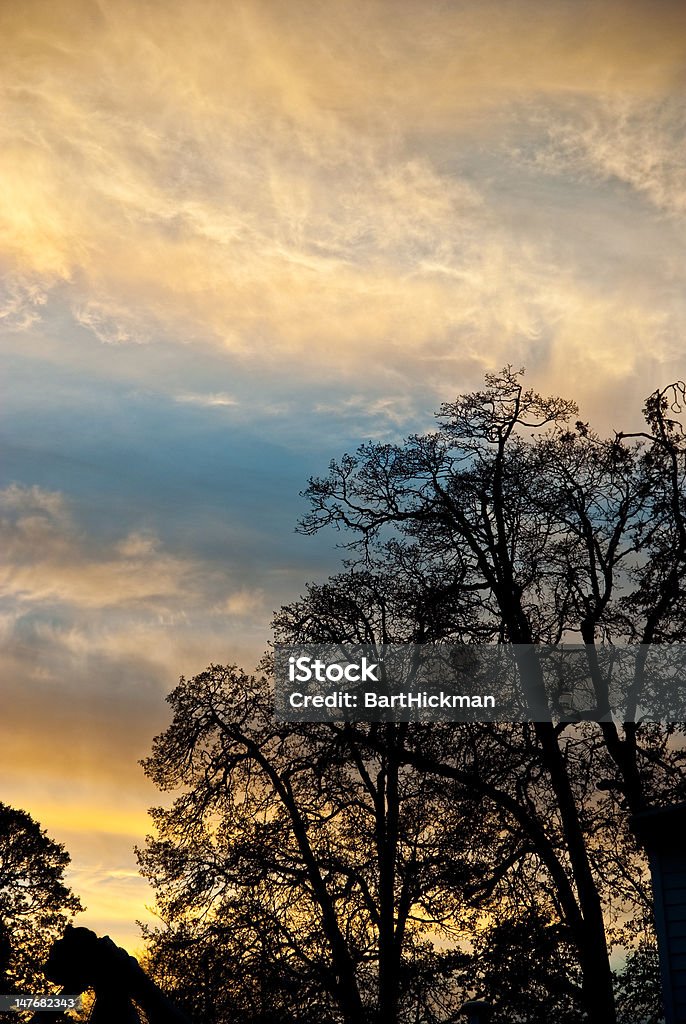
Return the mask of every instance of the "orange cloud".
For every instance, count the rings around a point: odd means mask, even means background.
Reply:
[[[541,336],[560,352],[570,334],[580,339],[586,330],[579,313],[603,250],[593,201],[581,223],[530,220],[525,247],[509,189],[517,196],[521,166],[567,180],[596,175],[604,182],[620,180],[661,207],[683,212],[684,183],[675,145],[679,119],[654,116],[665,96],[678,95],[686,49],[686,9],[679,3],[426,4],[373,2],[291,3],[201,1],[141,9],[139,3],[41,2],[5,6],[0,24],[8,55],[2,74],[10,116],[0,138],[0,170],[9,193],[0,222],[0,256],[13,284],[3,307],[16,325],[33,326],[51,287],[66,301],[77,321],[105,343],[128,344],[164,338],[186,343],[209,342],[242,359],[279,367],[296,357],[305,373],[326,367],[351,376],[368,363],[431,371],[425,360],[459,347],[479,368],[526,356]],[[612,253],[605,254],[606,301],[596,303],[591,353],[607,332],[638,324],[643,341],[668,360],[662,332],[654,330],[655,291],[639,304]],[[558,234],[564,230],[587,242],[585,255],[570,254]],[[680,333],[684,311],[669,305],[670,331]],[[630,245],[639,250],[644,226],[638,220]],[[526,215],[538,201],[532,185]],[[674,260],[682,260],[681,244],[674,241]]]

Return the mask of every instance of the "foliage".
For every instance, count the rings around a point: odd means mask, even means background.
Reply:
[[[481,989],[486,992],[496,1008],[494,1024],[548,1024],[552,1019],[558,1024],[579,1024],[583,1021],[582,1000],[582,981],[573,940],[568,931],[560,922],[550,918],[541,907],[535,905],[522,907],[512,913],[499,916],[490,927],[477,937],[475,944],[476,957],[475,976]]]
[[[624,968],[617,976],[616,982],[618,1019],[619,1024],[635,1024],[639,1021],[643,1024],[663,1024],[664,1018],[662,1007],[662,1001],[658,952],[654,944],[643,942],[627,956]]]
[[[61,933],[71,917],[83,908],[79,900],[64,882],[64,873],[71,860],[63,846],[51,840],[27,812],[0,803],[0,928],[6,932],[11,950],[7,982],[17,990],[40,990],[45,984],[41,970],[51,944]]]

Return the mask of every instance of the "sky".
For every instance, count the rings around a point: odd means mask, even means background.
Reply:
[[[643,398],[682,375],[686,314],[686,6],[682,2],[474,0],[193,0],[5,0],[0,5],[0,352],[0,800],[28,810],[71,854],[70,882],[89,909],[77,919],[133,950],[140,946],[135,919],[150,919],[151,892],[138,874],[133,849],[151,829],[146,809],[161,800],[137,763],[170,719],[165,697],[179,679],[218,661],[252,668],[267,644],[272,611],[339,567],[334,535],[305,538],[294,532],[307,479],[368,438],[392,441],[432,425],[438,403],[479,386],[485,373],[512,363],[540,390],[578,400],[583,416],[604,430],[638,427]]]

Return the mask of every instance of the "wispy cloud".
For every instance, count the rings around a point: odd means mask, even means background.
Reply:
[[[26,5],[5,12],[5,96],[11,113],[0,150],[9,199],[3,214],[5,254],[29,281],[18,318],[25,327],[33,322],[51,285],[79,323],[107,344],[151,343],[210,344],[236,358],[280,373],[296,358],[302,373],[356,374],[363,366],[390,367],[411,379],[424,359],[458,346],[479,368],[532,352],[531,339],[583,333],[578,317],[587,281],[542,224],[521,243],[519,224],[501,216],[500,194],[519,187],[501,140],[519,132],[545,162],[573,178],[581,172],[627,183],[662,208],[683,213],[684,182],[677,141],[683,129],[680,100],[664,103],[686,54],[686,15],[680,5],[628,3],[586,7],[583,37],[568,4],[459,5],[453,8],[400,3],[390,19],[386,3],[288,4],[198,3],[190,20],[185,4],[170,3],[162,17],[126,2],[108,7],[84,3]],[[595,326],[595,342],[615,322],[631,293],[616,259],[602,268],[617,299]],[[643,332],[657,351],[662,341],[645,314]],[[573,100],[584,111],[580,122],[566,117]],[[88,26],[88,47],[82,45],[73,25]],[[538,202],[554,207],[559,197],[539,191]],[[560,303],[551,276],[572,301]],[[41,33],[32,31],[40,11]]]
[[[47,292],[35,281],[23,280],[20,275],[7,274],[0,288],[0,323],[3,327],[23,331],[29,329],[40,321],[42,310],[46,303],[48,298]]]
[[[552,174],[621,183],[634,190],[661,211],[680,217],[686,212],[686,115],[683,96],[664,93],[656,96],[612,95],[599,96],[589,103],[567,102],[559,112],[549,111],[550,120],[547,125],[548,142],[537,152],[531,163],[538,168]]]
[[[194,393],[183,393],[175,396],[175,401],[184,404],[196,405],[209,408],[216,407],[229,407],[239,405],[238,400],[227,394],[223,393],[200,394]]]

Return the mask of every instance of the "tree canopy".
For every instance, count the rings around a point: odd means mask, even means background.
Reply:
[[[79,900],[65,883],[64,874],[71,860],[63,846],[53,841],[27,812],[0,803],[0,932],[5,935],[6,981],[12,987],[27,990],[39,990],[44,983],[41,970],[52,942],[59,937],[71,917],[83,908]]]

